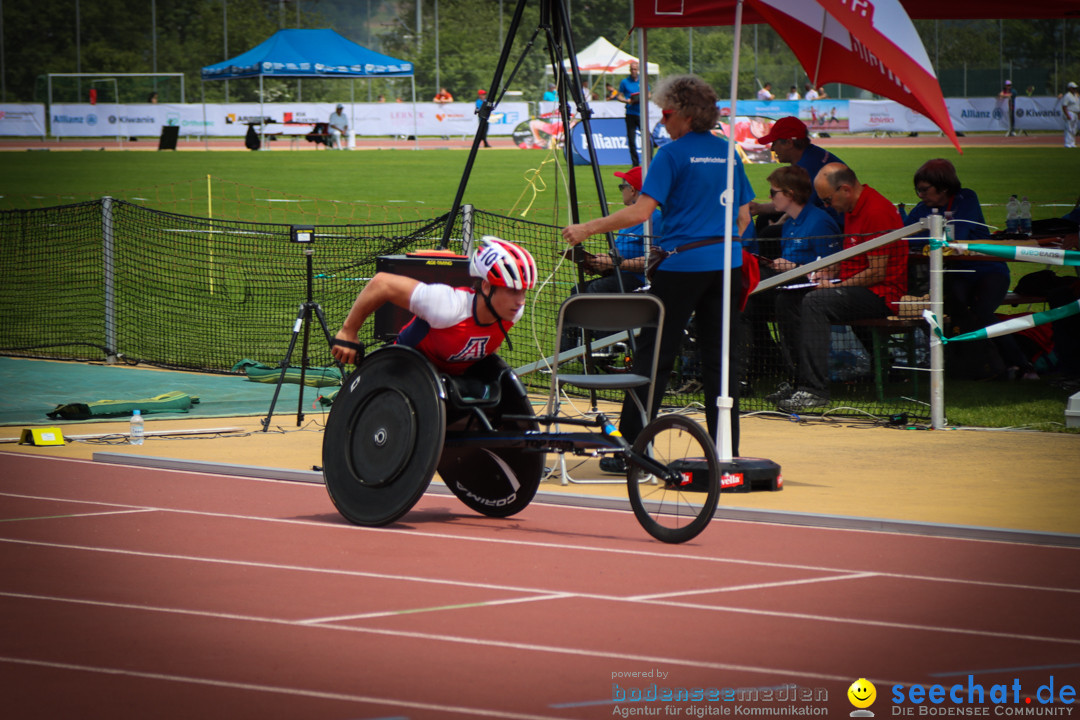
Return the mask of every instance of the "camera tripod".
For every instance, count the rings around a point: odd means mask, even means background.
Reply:
[[[309,357],[308,353],[311,321],[313,315],[317,318],[329,348],[334,337],[330,334],[322,307],[313,300],[313,261],[314,249],[311,244],[313,235],[310,231],[305,234],[293,234],[297,237],[306,237],[308,240],[293,240],[305,243],[307,293],[305,302],[300,305],[294,324],[286,355],[280,363],[281,371],[267,415],[262,421],[263,432],[267,432],[279,396],[287,374],[295,347],[302,330],[302,339],[299,390],[296,424],[298,428],[304,420],[304,392],[306,371],[309,364]],[[344,367],[340,361],[334,361],[344,379],[345,374]]]

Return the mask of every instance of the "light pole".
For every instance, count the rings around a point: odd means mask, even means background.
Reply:
[[[441,89],[439,55],[439,27],[438,4],[438,0],[434,0],[434,28],[435,50],[435,62],[436,84],[437,92]]]
[[[228,47],[228,32],[227,9],[227,4],[228,0],[222,0],[223,10],[223,21],[224,55],[223,59],[227,60],[229,56]],[[224,82],[224,88],[225,102],[229,103],[229,82],[226,78]]]

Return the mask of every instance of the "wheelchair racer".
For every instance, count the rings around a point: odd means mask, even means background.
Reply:
[[[527,291],[536,285],[537,267],[531,254],[520,246],[493,236],[484,236],[470,260],[469,274],[479,280],[473,288],[454,288],[448,285],[424,283],[406,276],[383,272],[377,273],[358,295],[342,327],[333,340],[331,350],[334,357],[343,363],[358,363],[363,356],[363,345],[358,342],[358,333],[365,320],[387,302],[408,310],[416,316],[399,332],[396,343],[416,348],[440,371],[450,375],[460,375],[478,361],[495,353],[505,337],[509,345],[508,330],[523,316]]]

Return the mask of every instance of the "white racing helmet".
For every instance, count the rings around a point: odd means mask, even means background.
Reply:
[[[517,290],[531,289],[535,286],[538,274],[536,264],[530,253],[522,247],[494,236],[487,235],[482,237],[476,250],[470,260],[470,276],[489,281],[492,286],[509,288]]]

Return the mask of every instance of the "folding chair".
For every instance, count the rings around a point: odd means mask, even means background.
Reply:
[[[653,295],[645,293],[613,294],[592,294],[584,293],[571,296],[564,301],[559,310],[556,338],[564,338],[564,326],[584,329],[585,374],[559,374],[559,354],[552,368],[552,376],[548,402],[548,411],[556,416],[559,412],[561,390],[567,385],[593,391],[614,390],[630,391],[641,386],[648,386],[647,401],[643,404],[635,391],[630,396],[641,414],[643,427],[649,420],[649,410],[653,402],[656,368],[659,356],[660,341],[654,343],[649,375],[626,373],[590,373],[590,361],[594,342],[600,345],[612,344],[626,338],[621,333],[631,334],[638,329],[650,327],[660,329],[664,319],[664,307],[660,299]],[[575,480],[567,473],[564,454],[560,454],[561,483],[623,483],[625,479]],[[619,335],[594,341],[593,333],[619,333]]]

